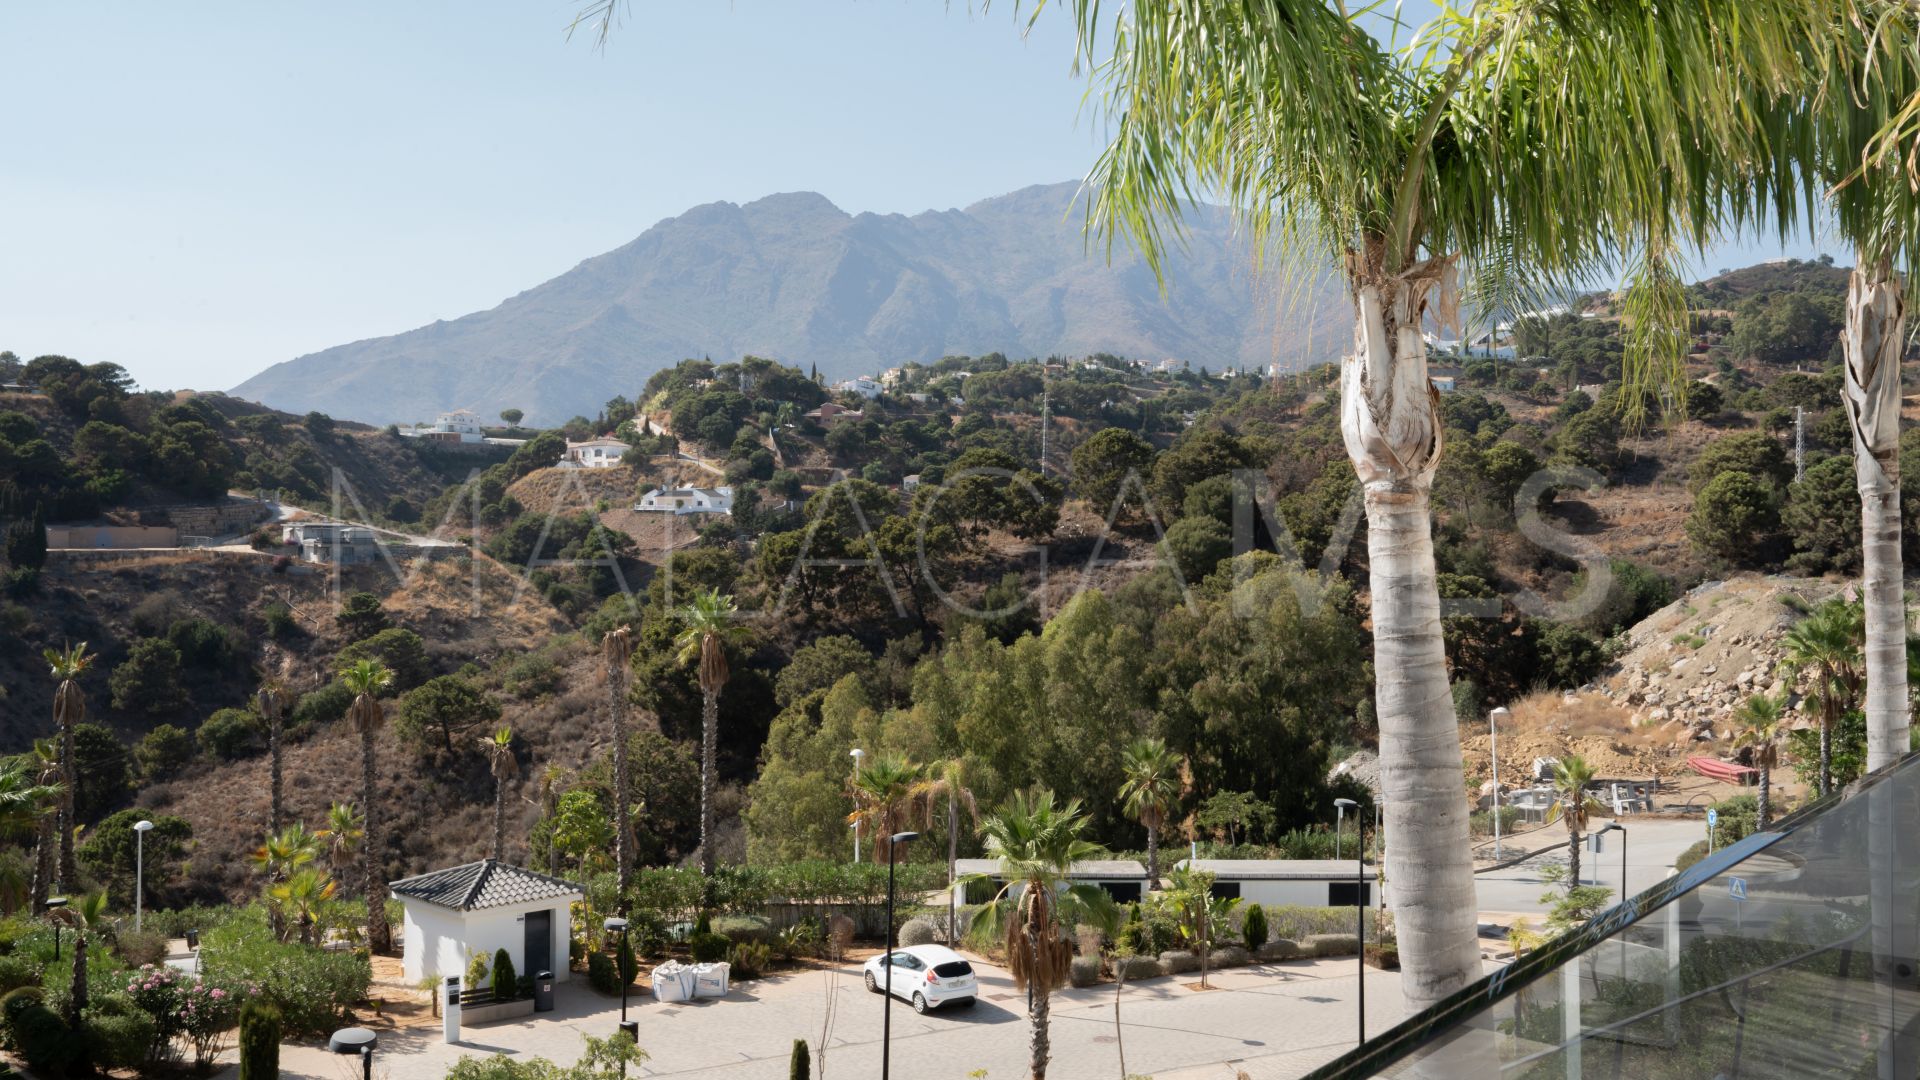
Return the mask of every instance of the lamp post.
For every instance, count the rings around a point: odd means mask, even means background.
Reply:
[[[50,918],[55,910],[67,906],[68,898],[64,896],[50,897],[45,901],[46,911]],[[60,923],[56,920],[52,920],[55,932],[55,947],[53,958],[57,962],[60,958],[60,944],[61,930]]]
[[[894,921],[895,867],[901,846],[919,838],[919,832],[900,832],[888,837],[889,849],[887,853],[888,871],[888,884],[886,914],[886,940],[884,969],[883,1048],[881,1080],[888,1080],[890,1064],[891,975],[894,944]]]
[[[615,916],[606,918],[603,922],[603,929],[610,933],[617,933],[621,935],[623,944],[625,944],[629,930],[629,923],[627,919]],[[619,972],[622,984],[621,997],[621,1022],[623,1029],[627,1022],[628,982],[623,972]],[[616,970],[620,966],[616,958]]]
[[[358,1054],[361,1060],[363,1080],[372,1080],[372,1056],[377,1044],[377,1034],[369,1029],[358,1027],[351,1027],[336,1030],[329,1039],[328,1049],[335,1054]]]
[[[1492,811],[1495,861],[1499,861],[1502,855],[1501,824],[1499,815],[1500,803],[1497,750],[1497,728],[1500,721],[1510,716],[1509,710],[1503,706],[1494,708],[1489,714],[1490,750],[1492,781]]]
[[[1346,809],[1350,807],[1357,807],[1357,803],[1353,800],[1339,797],[1335,802],[1337,814],[1336,831],[1336,860],[1342,859],[1342,842],[1344,815]]]
[[[1627,875],[1627,830],[1616,821],[1594,834],[1597,854],[1600,838],[1611,832],[1618,832],[1622,835],[1621,852],[1621,872],[1620,899],[1625,900],[1629,894]],[[1598,875],[1596,866],[1596,884]]]
[[[860,861],[861,821],[857,816],[852,823],[854,835],[854,862],[856,866]],[[855,748],[850,751],[850,755],[854,760],[854,779],[857,781],[865,751],[860,748]]]
[[[144,834],[154,828],[153,822],[143,819],[132,825],[136,835],[136,887],[134,896],[135,900],[136,932],[140,931],[142,923],[142,899],[144,878],[143,855]]]
[[[1360,1044],[1365,1042],[1365,1028],[1364,1007],[1365,1003],[1364,984],[1365,961],[1364,952],[1365,932],[1365,880],[1364,819],[1358,812],[1358,804],[1352,799],[1340,798],[1334,802],[1342,820],[1347,809],[1355,809],[1359,835],[1357,839],[1355,907],[1359,961],[1357,986],[1358,1006],[1358,1034]]]

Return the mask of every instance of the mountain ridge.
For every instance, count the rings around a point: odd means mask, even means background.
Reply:
[[[913,214],[849,213],[816,192],[780,192],[744,203],[708,202],[657,223],[632,240],[482,310],[396,334],[350,342],[276,364],[233,388],[232,393],[291,411],[314,411],[375,423],[419,421],[456,406],[488,415],[515,406],[539,424],[592,413],[615,394],[633,395],[652,372],[693,355],[729,359],[751,353],[818,369],[835,379],[944,355],[998,351],[1018,356],[1107,352],[1146,358],[1174,357],[1210,367],[1305,364],[1332,356],[1331,320],[1344,320],[1338,305],[1310,304],[1307,318],[1282,319],[1253,271],[1254,259],[1224,209],[1198,205],[1187,219],[1187,247],[1168,258],[1167,291],[1134,252],[1116,246],[1111,263],[1081,233],[1080,185],[1069,183],[1030,186],[964,207]],[[1316,300],[1332,295],[1322,282],[1308,288]]]

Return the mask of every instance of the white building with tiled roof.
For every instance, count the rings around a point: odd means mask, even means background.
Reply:
[[[504,947],[513,959],[518,973],[530,976],[548,970],[558,982],[567,980],[571,904],[585,899],[582,885],[489,859],[418,875],[390,883],[388,888],[403,905],[403,973],[408,984],[463,974],[469,956],[479,952],[491,956]]]

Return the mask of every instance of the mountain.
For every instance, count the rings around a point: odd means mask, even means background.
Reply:
[[[1172,356],[1210,367],[1311,363],[1334,355],[1344,334],[1345,310],[1328,283],[1294,290],[1256,273],[1250,252],[1221,208],[1198,206],[1190,216],[1186,247],[1168,261],[1164,295],[1149,268],[1130,251],[1116,246],[1112,263],[1083,236],[1077,183],[1032,186],[961,209],[912,215],[848,214],[817,193],[776,194],[744,205],[714,202],[662,221],[631,242],[484,311],[384,338],[356,341],[280,363],[234,388],[233,393],[284,409],[379,423],[418,421],[459,406],[486,416],[517,406],[535,423],[556,423],[576,414],[592,415],[615,394],[633,395],[652,372],[686,357],[764,355],[839,378],[947,355],[999,351],[1016,357],[1103,352],[1154,359]]]

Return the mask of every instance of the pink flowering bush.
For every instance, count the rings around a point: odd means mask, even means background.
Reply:
[[[150,1065],[180,1064],[189,1048],[196,1066],[210,1065],[226,1043],[228,1034],[236,1023],[241,992],[206,982],[167,966],[145,965],[130,975],[126,990],[128,997],[154,1021],[153,1038],[147,1055]]]

